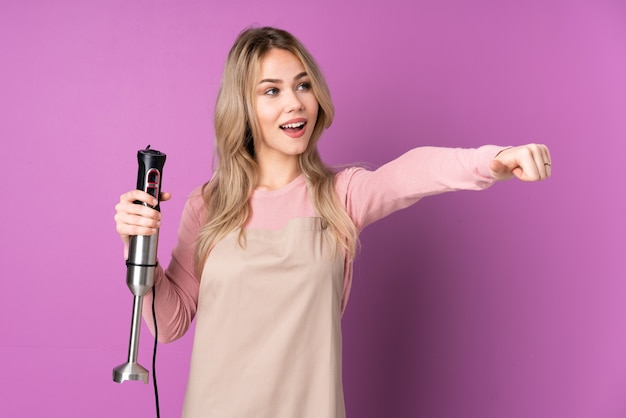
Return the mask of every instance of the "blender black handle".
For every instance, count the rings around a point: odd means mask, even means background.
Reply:
[[[166,158],[166,154],[154,149],[150,149],[150,144],[143,150],[139,150],[137,153],[138,165],[137,188],[148,193],[157,199],[157,205],[153,208],[160,211],[160,197],[162,174]],[[141,203],[137,201],[134,203]]]

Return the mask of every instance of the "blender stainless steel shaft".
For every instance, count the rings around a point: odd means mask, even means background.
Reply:
[[[147,369],[140,365],[137,361],[143,302],[143,298],[152,288],[154,284],[154,275],[157,264],[158,231],[153,236],[130,236],[126,282],[134,297],[128,356],[128,361],[113,369],[113,381],[120,383],[129,380],[142,380],[148,384],[149,374]],[[157,198],[158,204],[153,208],[160,211],[160,197],[162,172],[166,157],[164,153],[151,149],[149,145],[145,150],[139,150],[137,154],[139,168],[137,180],[137,189],[142,190]],[[136,201],[137,204],[146,204]]]

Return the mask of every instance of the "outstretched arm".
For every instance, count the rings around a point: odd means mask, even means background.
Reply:
[[[536,181],[548,178],[551,174],[551,162],[549,150],[545,145],[530,144],[506,148],[491,146],[485,146],[475,149],[420,147],[412,150],[374,171],[370,171],[359,168],[345,170],[338,177],[337,189],[340,197],[358,228],[362,229],[369,224],[411,204],[426,196],[456,190],[480,190],[488,187],[496,180],[507,180],[515,176],[524,181]]]

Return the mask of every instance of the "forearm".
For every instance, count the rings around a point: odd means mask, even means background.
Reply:
[[[158,267],[155,273],[155,282],[154,289],[144,296],[143,317],[146,323],[154,336],[155,332],[152,308],[153,295],[157,295],[154,300],[156,317],[158,332],[158,340],[161,342],[171,342],[183,336],[188,329],[195,315],[197,302],[191,294],[168,276],[172,276],[171,270],[176,268],[171,265],[166,273],[161,267]]]
[[[178,241],[172,252],[172,258],[166,270],[159,266],[156,271],[155,278],[155,307],[159,341],[168,342],[181,337],[187,330],[196,314],[199,288],[199,279],[196,275],[194,265],[195,243],[204,218],[201,195],[196,190],[188,199],[182,214],[178,232]],[[143,309],[143,317],[154,334],[153,316],[151,307],[153,294],[151,291],[145,298]]]

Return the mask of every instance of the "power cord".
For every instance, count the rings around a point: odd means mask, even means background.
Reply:
[[[158,333],[157,321],[156,316],[155,307],[156,291],[155,293],[156,283],[152,289],[152,311],[154,327],[154,344],[152,362],[152,371],[154,391],[155,396],[156,412],[156,417],[160,418],[160,412],[158,391],[156,373],[156,357],[157,353]]]

